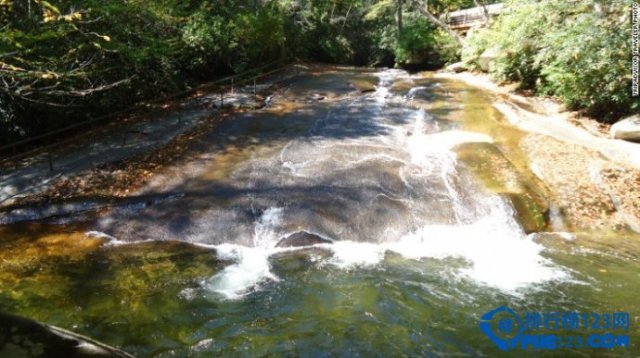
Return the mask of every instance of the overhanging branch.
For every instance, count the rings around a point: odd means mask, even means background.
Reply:
[[[441,28],[445,31],[458,42],[462,45],[466,44],[466,41],[458,34],[454,31],[445,23],[440,20],[434,15],[429,11],[426,5],[414,0],[413,5],[435,25]]]

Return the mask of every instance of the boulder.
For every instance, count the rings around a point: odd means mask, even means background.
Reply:
[[[330,244],[332,241],[321,237],[318,235],[304,231],[300,231],[290,235],[280,240],[276,246],[284,248],[289,247],[300,247],[326,243]]]
[[[610,130],[611,136],[615,139],[620,139],[629,141],[640,142],[640,115],[637,114],[626,118],[619,121],[612,126]]]
[[[376,86],[374,80],[356,79],[349,81],[349,86],[354,88],[360,92],[361,93],[375,92],[376,90]]]
[[[483,72],[489,72],[491,62],[492,62],[498,57],[500,52],[498,48],[493,47],[486,50],[480,55],[476,61],[480,68]]]
[[[446,71],[451,72],[458,73],[467,71],[467,69],[464,64],[463,62],[457,62],[447,66],[445,69]]]
[[[30,319],[0,312],[0,356],[5,357],[106,357],[131,358],[134,356],[86,337],[66,330],[34,321]]]
[[[308,96],[309,99],[317,101],[321,101],[325,99],[327,97],[323,94],[319,93],[313,93]]]

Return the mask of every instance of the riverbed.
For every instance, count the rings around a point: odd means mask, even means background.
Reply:
[[[577,230],[566,223],[544,183],[537,178],[519,142],[525,133],[511,125],[493,105],[495,98],[486,91],[428,73],[410,74],[401,70],[336,68],[311,71],[287,80],[263,109],[233,114],[196,145],[198,154],[174,165],[117,205],[98,205],[109,198],[84,198],[57,205],[73,209],[41,220],[18,222],[0,227],[0,309],[80,332],[139,356],[160,357],[228,355],[235,356],[292,355],[420,355],[493,356],[503,351],[478,328],[482,315],[496,307],[507,306],[524,316],[525,312],[630,313],[629,334],[631,345],[608,350],[586,347],[549,350],[546,355],[586,355],[635,356],[640,354],[640,299],[640,236],[629,230]],[[330,242],[295,248],[276,247],[282,239],[295,232],[310,232]],[[592,330],[558,333],[589,336]]]

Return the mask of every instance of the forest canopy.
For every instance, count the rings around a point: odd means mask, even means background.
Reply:
[[[487,49],[495,49],[498,55],[488,70],[499,80],[519,82],[522,89],[532,90],[539,94],[555,96],[562,100],[570,110],[585,109],[589,115],[601,120],[612,122],[627,114],[640,112],[640,97],[632,97],[631,34],[631,0],[620,1],[586,0],[575,1],[559,0],[534,1],[528,0],[508,0],[504,2],[508,9],[494,24],[471,35],[463,57],[467,62],[471,62]]]
[[[204,82],[257,67],[283,58],[367,66],[404,66],[410,68],[434,69],[459,60],[462,52],[468,64],[490,47],[500,48],[500,55],[490,70],[498,79],[520,81],[523,87],[562,98],[572,108],[587,108],[593,115],[609,119],[638,109],[638,103],[630,98],[627,72],[629,56],[629,16],[622,3],[593,0],[578,1],[550,0],[541,1],[509,0],[505,3],[509,10],[490,27],[473,33],[464,40],[442,27],[438,20],[452,11],[496,2],[492,0],[75,0],[0,0],[0,136],[3,145],[108,113],[116,112],[144,100],[182,91]]]
[[[119,110],[135,102],[182,90],[195,84],[252,68],[286,56],[307,60],[360,65],[392,65],[412,62],[436,67],[457,58],[459,50],[446,35],[415,12],[415,5],[405,0],[225,0],[219,1],[197,0],[84,0],[80,1],[0,0],[0,135],[5,143],[42,133],[92,117]],[[429,1],[428,7],[436,14],[475,4],[470,0]]]

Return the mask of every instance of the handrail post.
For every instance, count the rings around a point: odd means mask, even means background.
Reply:
[[[257,96],[256,83],[256,79],[254,78],[253,82],[253,86],[254,100],[257,100]]]

